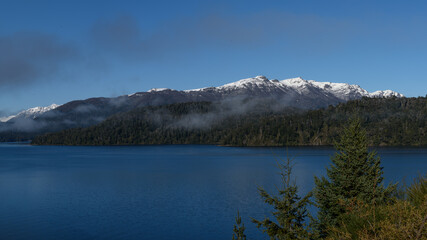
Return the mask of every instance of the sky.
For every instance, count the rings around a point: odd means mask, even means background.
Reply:
[[[39,1],[0,0],[0,117],[31,107],[65,103],[73,100],[94,97],[111,97],[158,88],[170,88],[180,90],[222,85],[245,78],[263,75],[271,79],[285,79],[299,76],[308,80],[342,82],[359,85],[369,91],[392,89],[410,97],[427,95],[427,2],[415,0],[408,1],[318,0],[241,1],[203,0],[194,1],[176,0],[131,1],[85,0]]]

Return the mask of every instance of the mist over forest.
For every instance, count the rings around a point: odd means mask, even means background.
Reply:
[[[237,111],[230,105],[222,103],[198,102],[183,103],[158,106],[151,106],[135,109],[128,112],[115,114],[99,124],[86,128],[71,129],[36,137],[32,143],[37,144],[78,145],[127,145],[150,144],[210,144],[236,146],[290,146],[313,145],[332,145],[341,131],[348,119],[354,117],[360,118],[363,126],[367,129],[368,141],[371,146],[427,146],[427,98],[418,98],[366,98],[359,100],[355,100],[322,109],[312,110],[304,110],[291,108],[269,109],[271,102],[265,102],[265,105],[258,102],[254,106],[250,101],[242,108],[249,108],[253,111]]]

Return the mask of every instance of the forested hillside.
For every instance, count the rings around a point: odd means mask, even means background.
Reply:
[[[212,144],[236,146],[263,146],[332,145],[349,118],[355,116],[360,118],[363,126],[367,131],[369,144],[374,146],[427,146],[427,97],[421,97],[417,98],[365,98],[344,103],[324,109],[307,111],[301,111],[293,109],[281,109],[280,111],[264,110],[273,108],[269,106],[256,106],[249,110],[247,105],[245,111],[239,111],[239,106],[229,106],[225,108],[216,103],[202,102],[183,103],[152,107],[146,107],[112,116],[100,124],[87,128],[72,129],[36,137],[32,144],[79,145],[122,145],[145,144]]]

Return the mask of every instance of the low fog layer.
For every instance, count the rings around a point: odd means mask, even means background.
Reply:
[[[34,118],[18,117],[12,119],[5,123],[0,123],[0,134],[6,132],[22,132],[38,134],[71,128],[80,127],[87,127],[101,122],[107,118],[115,114],[126,114],[125,112],[151,105],[163,105],[168,102],[164,96],[156,96],[148,103],[140,103],[136,106],[130,97],[106,98],[71,102],[55,109],[44,113]],[[191,111],[187,114],[176,117],[164,107],[160,107],[143,117],[148,117],[150,121],[156,121],[159,123],[168,123],[165,127],[182,128],[208,128],[220,122],[229,117],[250,113],[275,112],[280,111],[291,105],[295,101],[289,98],[284,98],[279,100],[272,98],[254,98],[246,96],[227,97],[223,100],[212,103],[207,112]]]

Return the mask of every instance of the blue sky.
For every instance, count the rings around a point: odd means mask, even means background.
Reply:
[[[300,76],[306,79],[357,84],[369,91],[391,89],[409,96],[425,96],[427,92],[427,14],[427,3],[423,1],[355,1],[351,0],[275,1],[159,1],[39,1],[0,0],[0,116],[31,107],[65,103],[72,100],[99,96],[110,97],[161,87],[184,89],[217,86],[244,78],[260,75],[280,79]]]

